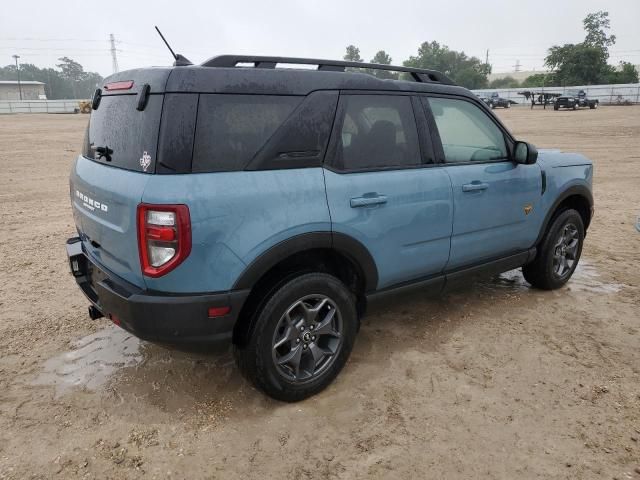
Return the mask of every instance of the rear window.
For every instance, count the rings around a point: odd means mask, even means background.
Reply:
[[[420,165],[422,161],[419,150],[417,129],[410,97],[406,96],[362,95],[343,95],[340,101],[343,107],[343,115],[335,161],[336,167],[342,170],[356,170],[386,168],[397,168]]]
[[[199,101],[195,141],[193,153],[192,172],[208,172],[242,170],[282,124],[304,97],[286,96],[255,95],[202,94]]]
[[[136,95],[111,95],[102,97],[98,109],[92,112],[89,129],[89,151],[83,154],[98,162],[115,167],[131,170],[150,173],[154,173],[159,128],[163,99],[163,95],[157,95],[151,94],[145,109],[141,112],[136,109]],[[107,155],[100,155],[100,150],[105,151],[112,152]]]

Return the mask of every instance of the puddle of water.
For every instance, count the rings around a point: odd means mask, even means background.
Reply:
[[[624,286],[624,284],[614,283],[605,283],[596,279],[601,276],[600,275],[594,266],[587,262],[580,261],[572,277],[569,281],[567,285],[570,289],[590,292],[595,293],[615,293],[621,290]]]
[[[33,383],[39,385],[55,385],[57,393],[62,393],[73,387],[84,387],[93,390],[105,384],[113,373],[122,368],[137,365],[143,360],[141,348],[141,341],[121,328],[114,326],[110,326],[98,332],[73,342],[73,349],[50,359],[45,362],[43,371]]]
[[[566,285],[569,290],[582,291],[593,293],[601,293],[608,294],[615,293],[621,290],[624,286],[623,284],[613,283],[606,283],[597,279],[600,275],[595,266],[582,260],[578,264],[573,275]],[[482,282],[482,285],[491,289],[507,289],[515,291],[522,291],[531,287],[525,280],[520,269],[516,269],[501,274],[486,282]]]

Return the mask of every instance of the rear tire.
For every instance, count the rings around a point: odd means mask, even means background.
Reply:
[[[322,273],[308,273],[289,280],[276,290],[256,314],[255,327],[246,345],[234,347],[234,353],[238,366],[246,378],[272,398],[288,402],[300,401],[321,391],[331,383],[341,370],[349,357],[356,336],[358,320],[355,297],[341,281],[330,275]]]
[[[511,106],[510,102],[507,102],[505,106],[505,108],[510,108]]]
[[[560,288],[571,278],[579,261],[584,241],[584,225],[580,215],[575,209],[567,209],[556,215],[544,236],[539,246],[537,255],[534,261],[526,265],[522,269],[525,280],[533,286],[540,289],[549,290]]]

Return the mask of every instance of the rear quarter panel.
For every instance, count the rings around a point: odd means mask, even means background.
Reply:
[[[143,196],[143,202],[161,204],[188,204],[192,226],[192,252],[184,262],[165,276],[157,278],[146,278],[147,288],[159,291],[181,293],[212,292],[229,290],[249,263],[271,247],[292,236],[304,233],[331,230],[330,217],[326,199],[323,174],[320,168],[283,170],[226,172],[178,175],[154,175],[149,182]]]

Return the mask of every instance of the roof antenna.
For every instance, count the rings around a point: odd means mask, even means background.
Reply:
[[[173,66],[183,66],[194,65],[187,58],[180,54],[176,54],[171,47],[157,26],[154,26],[156,30],[174,58]]]

